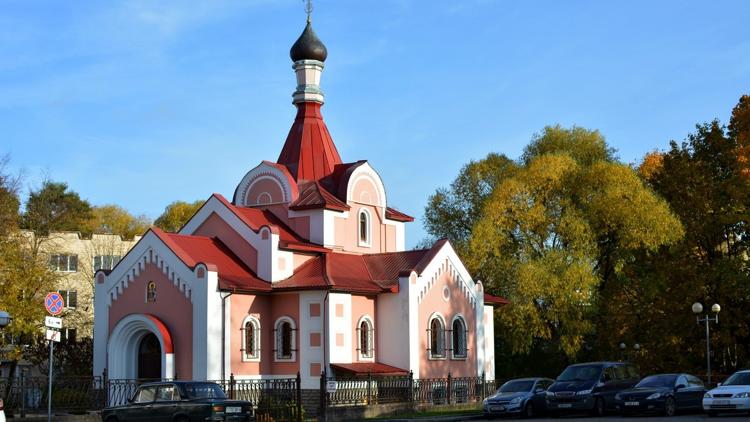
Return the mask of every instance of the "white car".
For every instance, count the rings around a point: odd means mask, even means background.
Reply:
[[[703,400],[703,409],[711,416],[715,415],[722,412],[750,412],[750,370],[743,370],[735,373],[717,387],[705,393]]]

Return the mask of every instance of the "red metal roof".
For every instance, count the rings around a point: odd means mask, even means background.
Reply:
[[[305,180],[315,181],[323,178],[333,173],[335,165],[342,163],[341,159],[320,112],[321,104],[310,102],[297,104],[297,113],[277,162],[286,166],[296,181]]]
[[[338,363],[330,365],[334,371],[338,371],[360,376],[369,374],[382,376],[389,375],[408,375],[410,371],[377,362],[359,362],[357,363],[349,363],[351,364]]]
[[[346,203],[340,200],[326,189],[317,181],[303,181],[298,184],[300,193],[298,198],[290,204],[289,208],[293,210],[316,209],[322,208],[340,211],[345,211],[351,209]]]
[[[397,221],[406,222],[410,222],[414,221],[414,217],[410,216],[395,209],[387,206],[386,211],[386,218]]]
[[[165,232],[154,226],[151,230],[174,252],[183,263],[192,269],[200,262],[210,267],[214,266],[219,276],[220,287],[234,288],[242,290],[263,291],[271,291],[270,283],[258,278],[253,271],[244,264],[231,250],[218,239],[200,236],[182,235]]]
[[[498,296],[494,296],[486,293],[484,295],[484,300],[485,304],[489,304],[499,306],[510,304],[510,301],[504,298]]]

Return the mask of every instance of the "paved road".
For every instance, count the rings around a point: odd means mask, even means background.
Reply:
[[[568,416],[555,419],[537,418],[531,420],[541,422],[570,422],[579,420],[585,422],[657,422],[681,422],[714,421],[718,422],[743,421],[750,421],[750,417],[746,414],[742,415],[722,415],[710,418],[704,414],[694,414],[692,415],[681,415],[673,417],[649,416],[626,417],[614,416],[610,416],[602,418],[579,416]]]

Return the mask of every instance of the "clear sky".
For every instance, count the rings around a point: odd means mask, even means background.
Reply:
[[[316,0],[312,24],[330,51],[321,84],[327,98],[323,114],[344,161],[368,159],[384,179],[390,204],[418,218],[407,230],[407,247],[424,237],[421,218],[428,197],[437,187],[449,184],[464,163],[493,151],[516,158],[534,134],[550,123],[600,129],[624,162],[636,162],[648,151],[666,148],[670,139],[683,140],[696,123],[718,118],[726,122],[741,93],[750,93],[750,3],[746,1],[666,1]],[[295,84],[288,51],[306,23],[301,0],[64,2],[19,0],[3,2],[0,12],[0,155],[11,154],[11,170],[24,170],[26,186],[37,186],[45,176],[64,182],[94,204],[118,203],[136,214],[157,217],[170,201],[205,199],[214,191],[229,197],[244,174],[264,159],[276,160],[295,113],[290,100]]]

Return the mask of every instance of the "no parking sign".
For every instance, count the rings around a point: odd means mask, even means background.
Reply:
[[[46,295],[45,300],[45,307],[49,314],[53,316],[59,315],[63,310],[64,306],[64,302],[62,297],[59,293],[55,292],[51,292]]]

